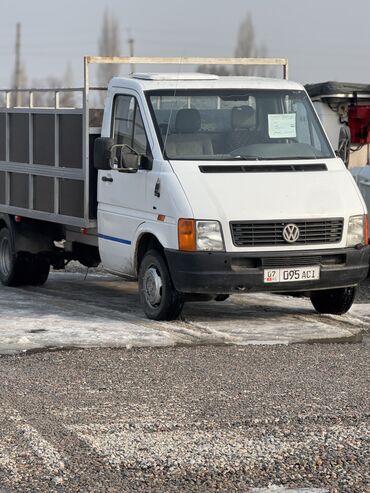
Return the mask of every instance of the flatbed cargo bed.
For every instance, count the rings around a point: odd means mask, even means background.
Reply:
[[[69,225],[92,228],[96,226],[96,173],[91,158],[94,140],[100,134],[103,110],[88,108],[86,88],[74,88],[67,91],[82,94],[82,105],[78,108],[64,108],[59,106],[59,96],[66,89],[34,89],[24,90],[30,103],[25,107],[16,107],[11,105],[12,90],[0,90],[0,101],[0,212]],[[34,107],[32,103],[35,92],[53,93],[54,107]]]

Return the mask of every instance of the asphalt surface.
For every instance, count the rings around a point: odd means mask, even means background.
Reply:
[[[119,493],[126,492],[244,492],[273,485],[300,488],[322,488],[331,492],[363,493],[369,491],[369,344],[342,344],[275,346],[205,346],[146,349],[111,349],[64,351],[0,357],[0,491],[11,492]]]

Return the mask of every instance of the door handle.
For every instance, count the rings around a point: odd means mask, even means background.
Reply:
[[[102,181],[107,182],[113,182],[113,178],[111,177],[103,176],[102,179]]]
[[[370,181],[366,181],[360,180],[360,184],[363,185],[370,186]]]

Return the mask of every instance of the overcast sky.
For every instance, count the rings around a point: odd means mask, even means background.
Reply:
[[[120,21],[122,46],[121,55],[128,55],[129,29],[135,39],[135,55],[148,56],[233,56],[239,24],[249,11],[252,13],[257,41],[265,44],[270,57],[288,57],[290,65],[290,78],[304,83],[331,80],[370,83],[370,0],[311,0],[307,2],[299,0],[86,0],[0,0],[0,87],[9,86],[14,65],[15,23],[22,22],[22,58],[25,64],[29,85],[35,79],[62,75],[68,62],[72,64],[75,86],[82,83],[82,57],[86,54],[97,54],[97,41],[100,31],[104,9],[108,7]]]

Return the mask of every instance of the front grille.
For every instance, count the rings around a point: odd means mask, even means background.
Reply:
[[[287,257],[262,258],[262,267],[265,268],[290,267],[293,266],[307,266],[320,265],[322,256],[306,256],[300,257],[290,256]]]
[[[343,231],[343,218],[333,218],[335,219],[309,220],[264,221],[257,221],[253,222],[245,221],[234,221],[230,223],[233,244],[238,247],[280,246],[286,246],[322,244],[329,244],[341,242]],[[298,227],[300,232],[298,240],[293,243],[286,242],[283,236],[283,230],[287,224],[294,224]]]
[[[319,265],[323,267],[335,267],[339,265],[346,265],[346,254],[339,254],[303,255],[305,256],[297,255],[292,255],[291,253],[284,256],[268,257],[261,257],[257,256],[249,257],[244,256],[242,257],[232,257],[231,262],[231,266],[232,270],[238,272],[251,269],[282,268],[289,267],[312,266]]]

